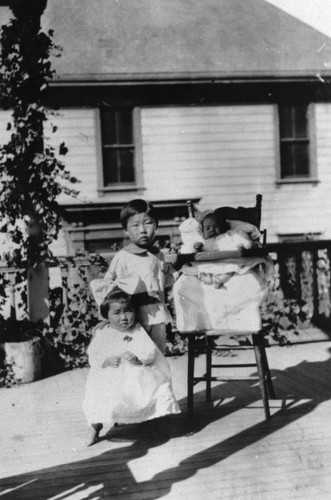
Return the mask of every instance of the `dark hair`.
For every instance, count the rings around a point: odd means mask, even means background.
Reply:
[[[205,219],[209,218],[213,218],[217,223],[220,231],[220,235],[226,232],[231,228],[227,222],[223,212],[222,213],[222,209],[217,209],[216,211],[210,210],[206,210],[196,216],[197,219],[200,223],[203,231],[203,226]]]
[[[124,205],[121,211],[120,216],[120,221],[124,229],[128,228],[127,227],[127,223],[130,217],[137,214],[144,213],[148,214],[155,222],[158,227],[158,220],[155,209],[151,203],[141,199],[134,199]]]
[[[109,309],[110,309],[110,305],[115,302],[121,301],[132,304],[131,303],[131,296],[120,288],[116,287],[106,295],[105,299],[103,301],[100,306],[100,314],[101,314],[103,318],[108,319]]]

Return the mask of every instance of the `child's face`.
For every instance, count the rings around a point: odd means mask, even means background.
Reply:
[[[207,239],[217,236],[221,234],[220,227],[215,217],[211,215],[212,216],[208,216],[203,220],[202,229],[204,238]]]
[[[145,248],[149,246],[153,243],[155,235],[156,229],[156,224],[155,220],[151,218],[148,214],[144,213],[140,213],[132,216],[128,219],[127,226],[126,230],[124,231],[129,237],[131,241],[140,247]]]
[[[135,314],[134,310],[129,302],[123,300],[119,300],[111,303],[109,308],[108,317],[109,322],[111,326],[123,332],[128,330],[134,325],[135,321]]]

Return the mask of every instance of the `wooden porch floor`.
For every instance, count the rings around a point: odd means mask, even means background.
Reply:
[[[205,403],[202,383],[196,386],[196,409],[194,421],[189,421],[186,416],[186,356],[169,359],[173,371],[174,389],[184,413],[172,419],[172,437],[161,444],[139,436],[140,426],[120,426],[114,433],[90,448],[84,448],[82,442],[86,426],[81,406],[87,369],[79,369],[15,388],[0,390],[1,417],[0,440],[0,496],[5,500],[118,499],[134,500],[163,499],[218,500],[327,499],[331,497],[331,341],[282,347],[272,346],[267,352],[273,376],[277,399],[271,402],[273,419],[265,423],[258,387],[241,382],[219,384],[212,389],[213,404]],[[200,357],[197,364],[203,369]]]

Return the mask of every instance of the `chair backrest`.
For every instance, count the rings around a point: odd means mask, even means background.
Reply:
[[[222,228],[226,219],[231,220],[238,220],[251,223],[260,229],[261,220],[262,198],[262,194],[256,194],[256,202],[255,206],[251,207],[244,207],[240,206],[236,208],[228,206],[216,208],[214,212]]]

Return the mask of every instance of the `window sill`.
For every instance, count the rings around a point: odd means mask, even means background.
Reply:
[[[316,185],[316,184],[320,183],[320,180],[313,178],[290,178],[286,179],[280,179],[276,181],[276,185],[278,186],[288,184],[312,184]]]
[[[97,192],[101,193],[116,192],[137,191],[142,191],[146,189],[145,187],[134,185],[115,185],[113,186],[109,186],[98,188]]]

